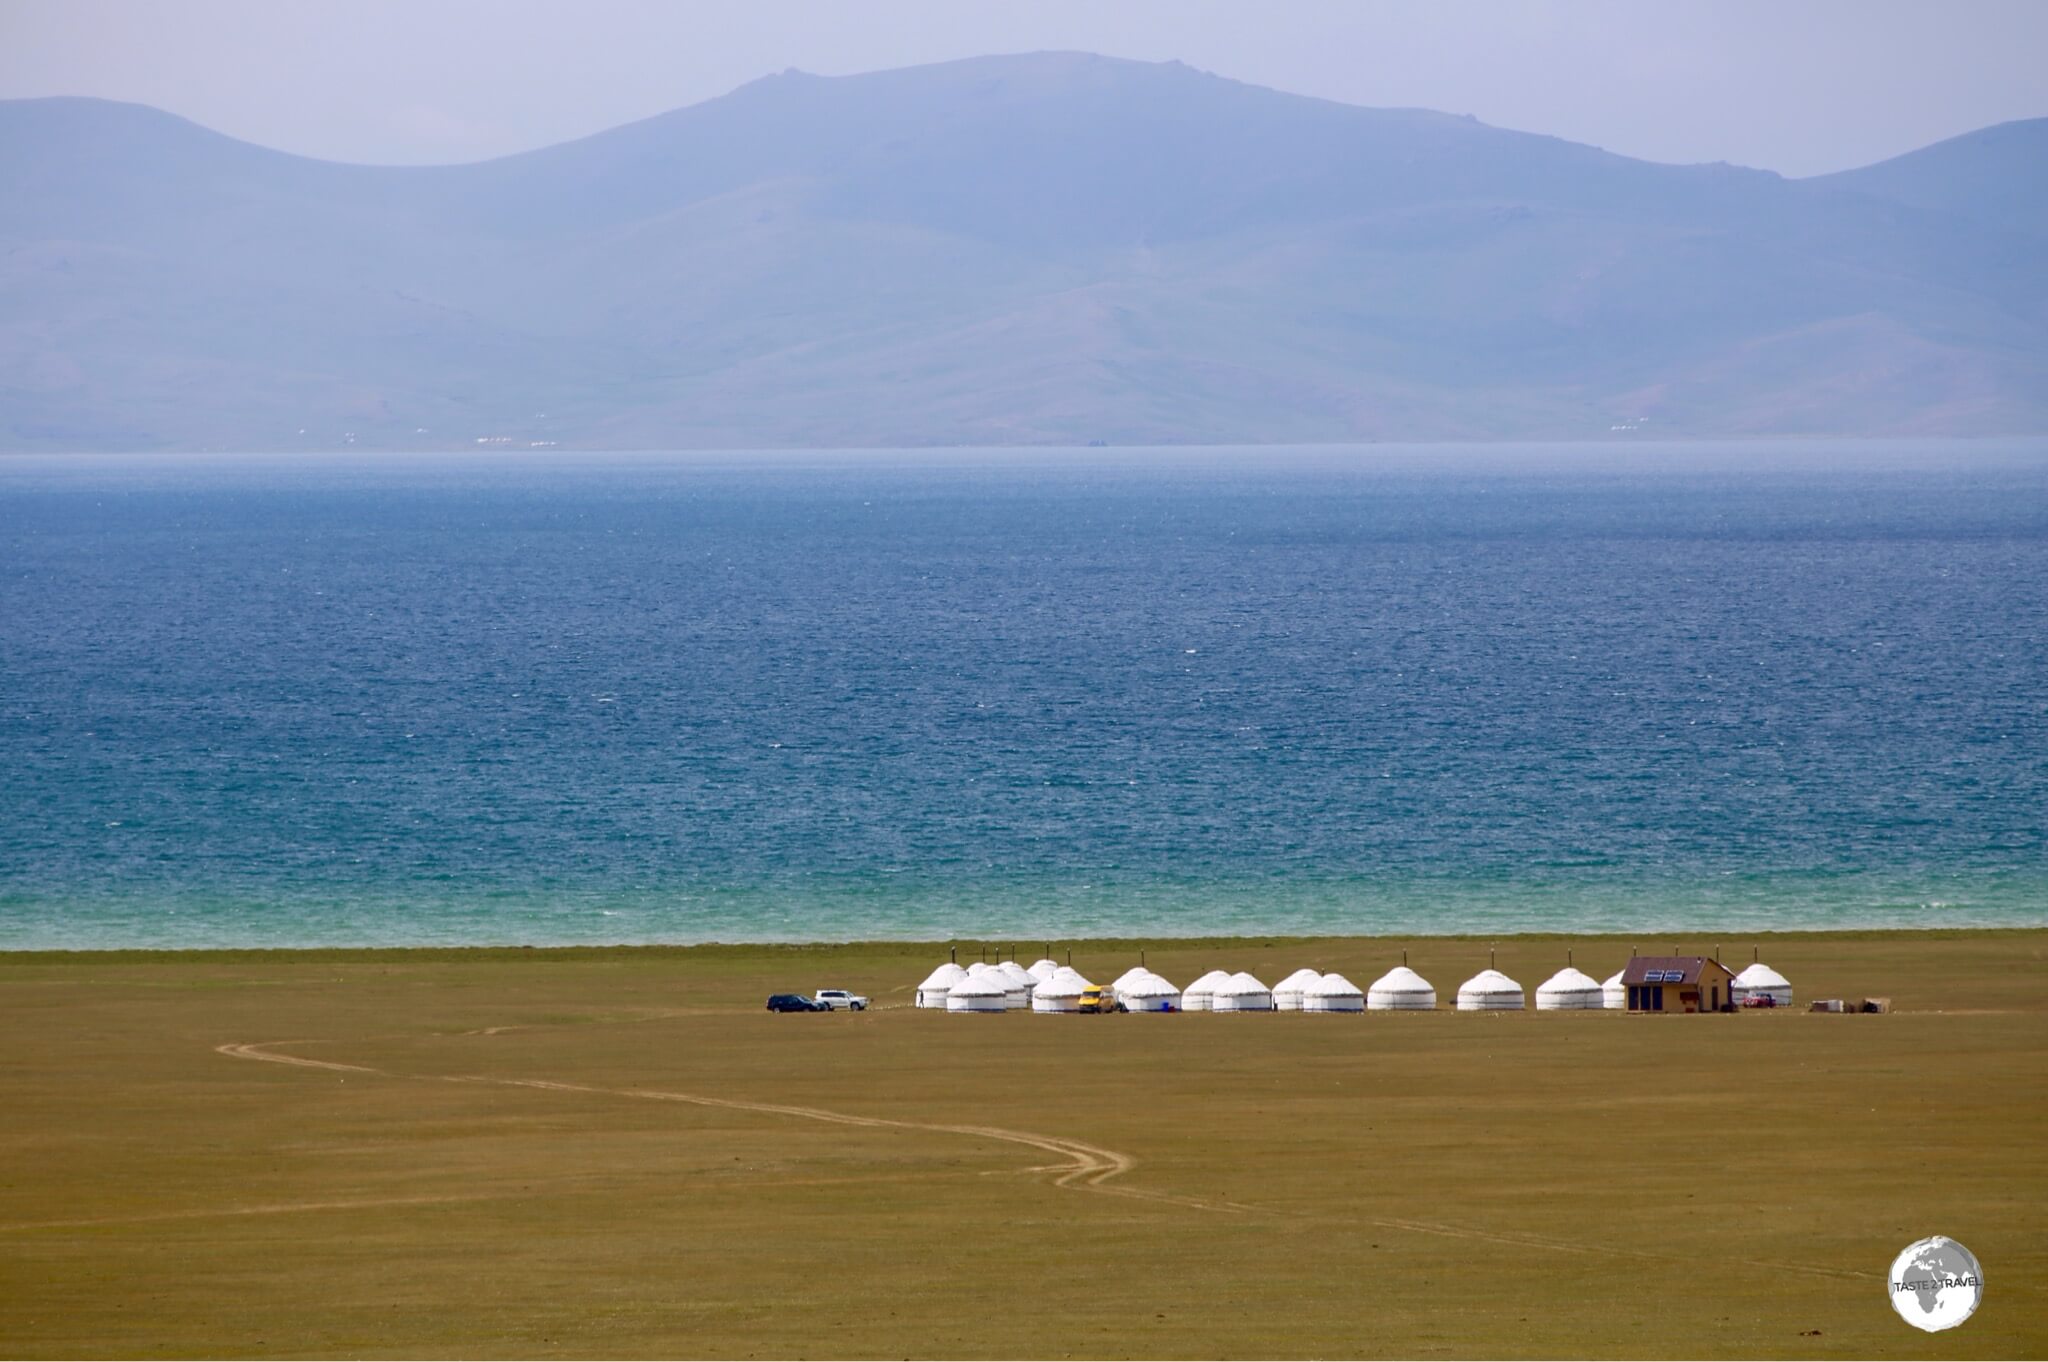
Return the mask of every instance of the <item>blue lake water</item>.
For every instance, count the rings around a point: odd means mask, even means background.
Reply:
[[[2048,923],[2048,441],[1989,444],[1800,444],[394,458],[10,458],[0,473],[0,947],[600,942],[1115,935],[1986,925]]]

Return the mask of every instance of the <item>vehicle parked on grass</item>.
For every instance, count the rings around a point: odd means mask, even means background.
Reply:
[[[843,989],[826,989],[818,991],[814,1000],[828,1010],[846,1010],[859,1011],[867,1008],[871,1000],[864,996],[854,995]]]
[[[1126,1011],[1124,1005],[1116,999],[1113,989],[1107,986],[1097,986],[1091,985],[1082,991],[1075,1010],[1082,1013],[1103,1014]]]
[[[767,1002],[767,1010],[774,1012],[804,1012],[831,1011],[829,1007],[803,995],[787,994],[771,995]]]

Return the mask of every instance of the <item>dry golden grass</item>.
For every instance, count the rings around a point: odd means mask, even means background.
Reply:
[[[901,1006],[942,951],[930,946],[1,956],[0,1354],[15,1355],[1249,1356],[1378,1355],[2033,1356],[2048,1342],[2046,931],[1769,937],[1764,954],[1810,996],[1890,994],[1896,1015],[1632,1018],[1611,1014],[1116,1017],[947,1016]],[[1220,963],[1274,979],[1305,962],[1368,982],[1407,948],[1444,1000],[1485,961],[1485,942],[1346,940],[1152,945],[1149,963],[1180,982]],[[1930,1232],[1955,1235],[1985,1264],[1987,1302],[1959,1331],[1923,1336],[1894,1319],[1881,1277],[1896,1250]],[[830,985],[870,992],[882,1007],[864,1015],[770,1016],[764,995]],[[1564,961],[1561,937],[1503,940],[1499,965],[1531,988]],[[1578,964],[1604,978],[1635,943],[1651,954],[1694,943],[1575,939]],[[1114,977],[1136,952],[1091,942],[1074,959],[1091,977]],[[337,1066],[299,1067],[221,1051],[247,1043]]]

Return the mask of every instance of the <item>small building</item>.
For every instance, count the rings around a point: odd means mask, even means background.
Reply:
[[[1734,1002],[1739,1006],[1750,1005],[1751,997],[1768,997],[1772,1006],[1789,1007],[1793,1005],[1793,993],[1791,983],[1782,974],[1770,967],[1757,962],[1746,968],[1736,977],[1732,989]]]
[[[916,990],[915,1004],[918,1008],[946,1008],[949,991],[957,983],[969,977],[967,971],[956,963],[948,962],[939,966]]]
[[[1393,968],[1374,982],[1368,990],[1367,999],[1368,1010],[1434,1010],[1437,1000],[1435,990],[1427,980],[1404,964]]]
[[[1214,1012],[1265,1012],[1274,1010],[1271,991],[1253,975],[1239,971],[1212,988],[1210,1010]]]
[[[1214,987],[1229,980],[1231,973],[1218,969],[1212,969],[1198,978],[1184,990],[1182,998],[1183,1011],[1211,1011],[1212,994]]]
[[[1271,991],[1274,1009],[1282,1011],[1298,1011],[1304,1009],[1304,993],[1307,988],[1321,980],[1323,974],[1316,970],[1304,967],[1293,972],[1274,985]]]
[[[1010,982],[1023,990],[1025,1005],[1029,1002],[1032,993],[1040,984],[1040,979],[1015,961],[1001,961],[996,967],[997,971]]]
[[[1039,984],[1032,994],[1031,1009],[1037,1013],[1077,1012],[1082,993],[1092,986],[1086,978],[1070,968],[1056,968],[1053,977]]]
[[[947,994],[946,1009],[949,1013],[976,1012],[1002,1012],[1008,1008],[1006,981],[999,974],[989,971],[978,975],[972,975],[954,985]]]
[[[1460,985],[1456,999],[1456,1011],[1523,1010],[1526,1004],[1525,992],[1520,984],[1496,969],[1490,967]]]
[[[1601,1010],[1604,1004],[1603,984],[1569,965],[1539,985],[1536,994],[1537,1010]]]
[[[1321,976],[1316,982],[1304,988],[1302,992],[1302,1010],[1306,1012],[1333,1013],[1355,1013],[1364,1011],[1366,1003],[1364,992],[1342,974],[1332,972]]]
[[[1118,1001],[1122,1001],[1122,991],[1125,986],[1146,977],[1150,972],[1142,963],[1133,966],[1118,976],[1108,987]]]
[[[1180,990],[1163,977],[1149,971],[1136,978],[1128,980],[1117,989],[1117,998],[1129,1012],[1172,1012],[1180,1010],[1182,996]]]
[[[1663,1013],[1693,1013],[1732,1010],[1734,974],[1718,961],[1704,956],[1645,956],[1632,959],[1622,975],[1628,1012]]]

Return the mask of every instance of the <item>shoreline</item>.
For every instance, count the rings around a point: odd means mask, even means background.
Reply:
[[[192,963],[292,959],[376,962],[380,960],[523,961],[675,957],[711,960],[719,957],[848,955],[866,957],[954,951],[1036,955],[1049,943],[1054,950],[1099,953],[1155,951],[1177,954],[1223,950],[1400,947],[1406,943],[1435,947],[1462,944],[1520,947],[1539,945],[1640,948],[1649,955],[1677,945],[1681,954],[1737,953],[1742,946],[1868,941],[1902,944],[1916,938],[1932,941],[1979,941],[1989,938],[2048,938],[2048,923],[2030,926],[1787,929],[1699,934],[1660,932],[1567,932],[1251,935],[1158,937],[1081,937],[1027,941],[972,939],[872,939],[833,941],[734,941],[541,945],[515,943],[397,946],[124,947],[0,949],[0,963]]]

